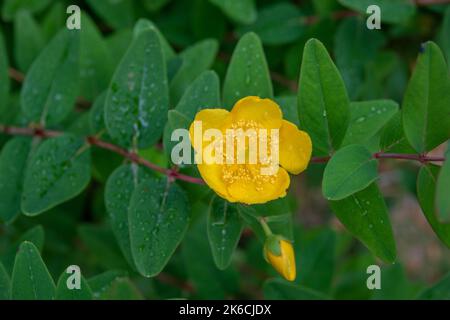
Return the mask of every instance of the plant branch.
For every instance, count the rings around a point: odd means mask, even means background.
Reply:
[[[441,162],[445,161],[445,157],[441,156],[428,156],[425,154],[409,154],[389,153],[385,153],[379,152],[381,153],[376,153],[374,154],[374,158],[379,159],[394,159],[407,160],[411,160],[418,161],[422,163],[433,162]]]
[[[25,79],[25,75],[23,73],[16,69],[10,67],[8,71],[9,75],[9,77],[19,83],[23,83]],[[76,101],[77,106],[81,108],[82,109],[86,109],[90,108],[91,104],[91,102],[82,97],[78,97]]]
[[[159,172],[173,179],[176,179],[191,183],[202,185],[206,183],[202,179],[183,174],[178,172],[177,168],[168,169],[159,166],[139,156],[137,153],[129,151],[121,147],[100,139],[95,136],[86,136],[86,141],[89,145],[98,147],[118,154],[134,163],[144,166],[154,171]],[[62,135],[64,132],[35,128],[8,126],[0,124],[0,132],[10,135],[17,136],[31,136],[43,138],[50,138]],[[412,154],[384,153],[380,152],[373,155],[374,159],[394,159],[418,161],[422,163],[435,162],[441,162],[445,161],[445,157],[441,156],[428,156],[424,154]],[[327,156],[325,157],[313,157],[310,162],[313,163],[325,163],[329,161],[331,157]]]
[[[154,171],[159,172],[171,178],[197,184],[205,184],[202,179],[182,174],[175,169],[169,169],[161,167],[141,157],[134,152],[127,151],[119,146],[113,144],[102,140],[94,136],[86,136],[86,142],[90,145],[97,146],[97,147],[111,151],[120,155],[134,163],[136,163],[146,167]],[[38,128],[28,128],[0,125],[0,132],[10,135],[32,136],[44,138],[50,138],[62,135],[64,132],[55,131]]]

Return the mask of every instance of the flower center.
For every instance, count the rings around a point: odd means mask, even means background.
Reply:
[[[273,159],[271,155],[272,152],[271,147],[272,140],[269,132],[262,125],[255,121],[251,120],[240,120],[231,124],[228,139],[232,140],[232,147],[228,146],[224,153],[224,164],[222,167],[222,176],[223,180],[226,184],[243,183],[253,182],[257,191],[262,191],[265,183],[275,183],[276,179],[276,174],[262,174],[262,168],[269,166]],[[245,159],[239,159],[243,154]]]

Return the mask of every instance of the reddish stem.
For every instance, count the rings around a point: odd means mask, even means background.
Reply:
[[[139,164],[166,175],[172,178],[185,181],[191,183],[200,184],[204,184],[204,181],[200,178],[190,176],[179,173],[176,169],[169,169],[161,167],[141,157],[137,154],[126,150],[118,146],[105,141],[101,140],[94,136],[86,136],[86,142],[91,145],[114,152],[135,163]],[[49,130],[45,130],[40,128],[28,128],[0,125],[0,132],[11,135],[35,136],[45,138],[55,137],[63,134],[63,132]]]
[[[428,156],[424,154],[410,154],[388,153],[383,153],[379,152],[381,153],[376,153],[374,154],[374,158],[379,159],[394,159],[413,160],[418,161],[422,163],[431,162],[438,162],[445,161],[445,157],[441,156]]]
[[[150,169],[161,173],[171,178],[202,185],[206,183],[202,179],[179,173],[177,167],[170,169],[161,167],[141,157],[137,154],[114,144],[101,140],[94,136],[86,136],[86,142],[91,145],[114,152],[133,162],[144,166]],[[58,136],[63,134],[64,132],[50,130],[46,130],[41,128],[28,128],[0,125],[0,132],[11,135],[36,136],[36,137],[49,138]],[[422,154],[409,154],[387,153],[378,152],[372,156],[377,159],[401,159],[418,161],[422,163],[433,162],[440,162],[445,161],[445,157],[439,156],[429,156]],[[325,163],[330,160],[330,156],[326,156],[324,157],[313,157],[310,162],[313,163]]]

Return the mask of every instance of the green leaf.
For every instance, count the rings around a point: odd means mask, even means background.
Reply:
[[[143,3],[144,7],[151,12],[155,12],[158,11],[170,1],[171,0],[144,0]]]
[[[385,152],[398,153],[415,153],[415,150],[411,146],[407,140],[404,133],[402,119],[401,110],[399,110],[384,127],[381,132],[380,139],[380,147],[381,151]]]
[[[100,32],[94,23],[88,15],[82,13],[81,20],[82,27],[80,31],[80,66],[79,70],[80,74],[80,95],[87,100],[92,100],[99,94],[108,87],[109,82],[112,72],[111,57],[105,42]]]
[[[105,121],[108,132],[113,139],[124,147],[132,147],[134,139],[139,148],[149,147],[159,139],[166,121],[169,100],[166,68],[158,34],[153,29],[146,29],[139,33],[133,40],[125,55],[116,70],[107,93],[105,108]]]
[[[255,33],[250,32],[244,35],[239,41],[234,51],[229,64],[224,82],[223,95],[225,108],[231,109],[236,102],[240,99],[247,96],[258,96],[262,98],[273,98],[273,90],[268,67],[260,39]]]
[[[213,38],[219,39],[223,39],[227,30],[226,18],[220,9],[216,6],[212,4],[208,1],[200,0],[193,0],[191,7],[192,13],[189,18],[191,26],[192,33],[196,39]]]
[[[36,13],[41,11],[47,7],[51,0],[5,0],[3,4],[2,10],[2,16],[3,20],[7,21],[11,21],[17,13],[21,10],[27,10],[31,13]]]
[[[243,224],[239,214],[235,206],[220,198],[214,197],[210,205],[207,223],[207,229],[209,241],[214,261],[217,267],[222,270],[227,268],[230,265],[233,254],[236,248],[243,229]]]
[[[27,300],[52,300],[55,296],[55,285],[52,278],[37,249],[32,243],[26,241],[22,243],[16,256],[12,277],[12,286],[11,293],[12,299]]]
[[[279,97],[275,97],[275,101],[280,107],[282,111],[283,115],[283,119],[293,123],[298,127],[300,127],[300,126],[297,107],[297,97],[295,96],[283,96]]]
[[[406,23],[415,13],[415,7],[414,3],[408,0],[338,0],[340,4],[350,9],[358,11],[362,14],[366,14],[367,8],[372,5],[376,5],[380,7],[381,15],[381,19],[383,22],[395,24]]]
[[[8,97],[10,89],[9,68],[8,57],[4,41],[3,35],[0,28],[0,114],[3,118],[8,101]]]
[[[72,110],[78,93],[79,43],[79,32],[75,31],[69,31],[64,29],[57,34],[43,50],[31,66],[24,82],[21,93],[21,103],[22,111],[30,121],[40,122],[42,124],[55,124],[61,122]]]
[[[360,97],[364,88],[364,82],[368,72],[368,66],[376,60],[380,48],[384,45],[386,41],[381,30],[369,30],[366,25],[366,21],[358,17],[352,17],[343,20],[335,33],[334,44],[334,51],[336,64],[340,71],[347,88],[350,98],[354,100]],[[374,91],[373,85],[370,90]],[[374,74],[369,75],[375,78]]]
[[[106,292],[114,281],[118,278],[124,277],[128,274],[126,272],[118,270],[109,270],[105,272],[94,276],[88,279],[88,284],[93,294],[93,299],[102,299],[102,294]]]
[[[93,261],[94,264],[106,269],[128,269],[128,265],[123,256],[112,231],[110,225],[93,225],[89,224],[85,225],[79,226],[77,230],[80,238],[86,249],[83,253],[86,257],[85,259],[89,261]]]
[[[162,49],[165,59],[166,63],[170,61],[171,59],[175,58],[175,52],[171,46],[157,27],[153,22],[147,19],[142,19],[142,18],[137,21],[133,31],[135,37],[136,36],[141,32],[147,29],[151,29],[155,31],[158,35],[161,45]]]
[[[101,295],[101,299],[106,300],[141,300],[143,299],[142,295],[138,289],[128,277],[119,277],[114,279],[104,292],[103,291]]]
[[[133,33],[131,29],[125,29],[117,31],[105,39],[112,58],[112,64],[117,65],[120,61],[128,48],[131,42],[133,37]]]
[[[450,138],[450,80],[446,63],[442,53],[438,46],[432,42],[428,42],[424,45],[424,52],[420,54],[415,70],[410,80],[403,102],[403,123],[406,137],[417,152],[425,152],[433,149],[445,141]]]
[[[14,20],[14,58],[20,70],[26,72],[32,63],[44,46],[44,38],[39,26],[32,16],[29,11],[19,11]]]
[[[439,36],[440,36],[440,43],[446,57],[447,62],[449,70],[450,70],[450,7],[447,7],[446,11],[445,12],[442,24]]]
[[[348,230],[351,233],[366,245],[372,253],[384,261],[389,262],[393,262],[396,257],[396,247],[386,205],[382,195],[380,192],[376,183],[373,183],[365,189],[342,200],[334,201],[330,201],[330,205],[335,214]]]
[[[92,134],[98,134],[104,130],[105,130],[104,113],[104,109],[106,98],[107,91],[106,93],[106,91],[98,95],[93,104],[89,112],[89,123],[90,129]]]
[[[161,272],[171,257],[177,247],[183,238],[189,224],[190,214],[189,205],[187,197],[183,190],[179,186],[164,179],[155,179],[142,182],[136,187],[131,198],[129,209],[129,216],[131,247],[132,252],[135,263],[138,270],[143,276],[150,277],[154,276]]]
[[[181,128],[188,129],[196,114],[198,112],[203,109],[212,108],[216,108],[220,106],[220,87],[218,75],[213,71],[205,71],[188,87],[174,110],[169,110],[168,119],[164,132],[164,148],[169,156],[173,148],[178,142],[176,141],[171,141],[171,137],[173,130]]]
[[[14,241],[0,258],[0,260],[5,268],[7,272],[11,273],[13,269],[15,257],[21,243],[25,241],[34,243],[33,244],[37,247],[40,252],[42,252],[42,250],[45,238],[45,233],[43,228],[40,224],[23,233],[18,240]]]
[[[86,281],[82,275],[80,275],[81,279],[80,280],[80,288],[69,289],[67,281],[72,274],[64,271],[61,275],[58,281],[56,289],[56,300],[92,300],[92,292],[87,281]]]
[[[0,219],[8,223],[12,222],[21,212],[20,208],[25,170],[31,147],[31,138],[19,137],[9,140],[8,142],[3,148],[0,154]]]
[[[324,197],[329,200],[341,200],[351,195],[368,187],[372,182],[376,180],[378,176],[377,167],[377,160],[373,158],[372,154],[364,147],[360,145],[350,145],[339,150],[330,160],[325,168],[322,187]]]
[[[10,299],[11,291],[11,284],[9,276],[6,271],[1,262],[0,264],[0,300],[8,300]]]
[[[195,289],[195,298],[206,299],[224,299],[228,292],[236,289],[238,285],[238,275],[235,270],[231,266],[225,270],[219,270],[215,264],[208,243],[208,239],[206,233],[206,225],[202,219],[201,223],[194,224],[191,230],[187,234],[182,245],[182,256],[185,270],[190,281]]]
[[[348,129],[341,146],[345,146],[351,144],[364,144],[378,133],[385,125],[398,111],[398,105],[395,101],[389,100],[372,100],[374,101],[356,102],[350,104],[350,111],[351,117]]]
[[[330,155],[333,150],[339,149],[345,135],[350,118],[349,102],[344,83],[337,69],[323,44],[315,38],[306,43],[304,51],[299,83],[298,104],[298,110],[300,122],[303,129],[308,132],[311,137],[313,145],[313,154],[316,156],[323,156]]]
[[[334,232],[328,229],[309,231],[297,228],[295,235],[294,247],[296,254],[297,275],[296,282],[305,287],[322,292],[328,293],[332,284],[335,267],[336,236]]]
[[[49,139],[42,143],[31,157],[29,165],[26,171],[21,206],[24,214],[31,216],[39,214],[78,195],[88,185],[91,173],[90,156],[90,151],[83,139],[68,134],[61,136]]]
[[[440,219],[439,220],[443,221],[450,222],[450,199],[449,195],[450,185],[450,154],[449,150],[446,154],[446,159],[441,169],[437,180],[436,189],[436,204],[438,215]]]
[[[254,0],[238,0],[240,1],[232,0],[210,0],[210,2],[220,8],[224,13],[226,15],[233,20],[238,23],[244,24],[248,24],[253,22],[256,20],[257,16],[256,6],[255,5]]]
[[[46,40],[51,39],[66,23],[67,16],[66,9],[66,5],[61,2],[54,2],[51,7],[47,11],[42,21],[41,25],[42,31]]]
[[[277,300],[326,300],[330,298],[321,293],[303,286],[299,286],[281,279],[270,279],[265,282],[263,287],[264,295],[264,299]]]
[[[115,29],[120,29],[125,28],[131,26],[134,20],[133,2],[128,0],[117,0],[113,1],[109,0],[87,0],[88,4],[96,14],[102,18],[107,24]]]
[[[180,53],[179,56],[182,60],[182,64],[173,78],[170,84],[171,103],[177,103],[187,88],[198,76],[212,65],[216,56],[218,48],[218,42],[213,39],[206,39],[189,47]]]
[[[436,234],[445,245],[450,248],[450,223],[441,223],[437,218],[437,214],[435,206],[436,185],[439,172],[439,167],[434,165],[426,165],[428,166],[423,166],[419,172],[417,182],[417,198],[424,214],[428,222]]]
[[[150,179],[149,173],[141,167],[134,164],[127,164],[119,167],[111,174],[106,183],[104,197],[106,206],[110,219],[111,226],[118,243],[128,263],[132,266],[134,265],[130,243],[129,222],[129,206],[132,195],[135,189],[139,183]]]
[[[416,284],[409,280],[404,269],[400,263],[395,263],[395,264],[381,267],[381,276],[382,282],[382,286],[381,290],[373,290],[373,294],[371,299],[384,300],[392,300],[413,299],[421,288]]]
[[[261,39],[264,44],[271,45],[281,45],[293,42],[301,37],[305,31],[305,27],[302,22],[300,10],[293,4],[286,2],[276,3],[263,8],[258,14],[257,20],[252,24],[241,28],[238,32],[242,34],[249,31],[255,32]]]
[[[428,288],[424,290],[418,295],[417,299],[424,300],[450,300],[450,274],[448,274],[444,277],[438,282],[429,288]]]

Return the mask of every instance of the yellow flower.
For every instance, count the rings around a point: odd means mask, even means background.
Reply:
[[[264,255],[267,261],[273,266],[275,270],[287,280],[290,281],[294,281],[296,277],[296,270],[295,257],[293,247],[291,243],[280,236],[275,235],[271,235],[267,237],[264,247]]]
[[[268,164],[260,160],[259,153],[257,163],[240,163],[235,159],[239,153],[238,144],[234,146],[235,153],[231,155],[234,161],[226,161],[230,155],[223,146],[223,163],[213,163],[206,161],[197,164],[200,174],[208,186],[213,189],[216,193],[230,202],[238,202],[248,204],[264,203],[285,196],[290,183],[290,178],[287,172],[298,174],[306,169],[311,156],[312,146],[310,137],[307,133],[298,129],[294,124],[283,119],[280,107],[270,99],[261,99],[255,96],[248,96],[238,101],[230,112],[224,109],[206,109],[199,111],[190,127],[190,138],[196,152],[203,154],[208,145],[203,138],[195,136],[194,124],[199,120],[202,125],[202,130],[217,129],[226,137],[228,129],[241,130],[255,129],[260,137],[261,129],[265,129],[269,132],[273,129],[278,129],[278,161],[275,174],[262,174],[261,169]],[[246,146],[244,152],[246,157],[250,157],[249,151]],[[195,143],[198,138],[202,139],[199,145]],[[271,139],[268,133],[267,142]]]

